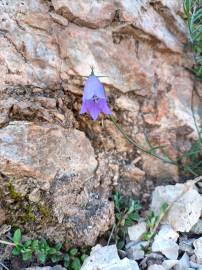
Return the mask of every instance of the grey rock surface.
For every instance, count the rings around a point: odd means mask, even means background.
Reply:
[[[89,257],[85,260],[81,270],[93,270],[97,269],[102,270],[139,270],[139,266],[138,265],[135,261],[125,258],[121,260],[118,255],[117,249],[115,245],[107,246],[103,247],[99,245],[98,245],[93,248]]]

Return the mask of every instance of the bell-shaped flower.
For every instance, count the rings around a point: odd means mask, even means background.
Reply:
[[[100,113],[103,113],[108,115],[112,113],[108,106],[107,102],[107,98],[105,92],[103,84],[100,81],[97,76],[95,76],[93,71],[93,69],[91,74],[88,78],[85,83],[83,96],[82,101],[82,105],[81,109],[80,114],[89,113],[94,121],[96,120]]]

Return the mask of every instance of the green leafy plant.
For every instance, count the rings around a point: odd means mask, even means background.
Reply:
[[[35,255],[38,261],[43,264],[49,259],[54,263],[60,261],[62,258],[62,254],[60,251],[62,244],[57,244],[53,247],[50,247],[46,240],[45,239],[37,240],[29,240],[22,242],[22,237],[20,229],[17,229],[14,233],[12,240],[15,245],[11,253],[15,256],[21,256],[24,262],[32,259],[33,255]]]
[[[185,18],[186,16],[189,32],[190,40],[190,44],[192,48],[194,55],[195,61],[195,65],[193,69],[193,71],[198,79],[202,81],[202,0],[184,0],[183,3]]]
[[[138,212],[141,208],[139,202],[130,198],[124,197],[121,193],[117,192],[113,195],[113,199],[115,207],[115,222],[113,226],[108,240],[108,244],[110,244],[111,240],[112,240],[116,243],[118,248],[121,249],[124,245],[125,244],[124,240],[127,233],[127,231],[128,227],[133,225],[133,224],[139,220],[139,216]]]
[[[81,266],[88,255],[84,252],[80,250],[77,248],[71,248],[64,256],[63,261],[64,259],[64,266],[69,269],[75,270],[79,270],[81,267]]]
[[[83,262],[87,256],[87,249],[82,249],[73,247],[67,250],[67,251],[63,248],[63,244],[59,243],[51,246],[45,239],[30,239],[22,242],[22,234],[20,229],[16,229],[14,233],[12,238],[12,242],[0,241],[0,243],[4,244],[13,245],[12,254],[15,256],[20,256],[23,261],[30,261],[36,258],[38,262],[44,265],[46,262],[50,261],[54,264],[59,262],[63,263],[64,267],[70,270],[79,270]]]

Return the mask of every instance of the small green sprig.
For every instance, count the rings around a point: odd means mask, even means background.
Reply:
[[[166,203],[165,203],[161,206],[160,211],[160,213],[158,214],[154,213],[156,212],[151,211],[147,218],[147,222],[146,220],[147,226],[147,230],[144,234],[142,239],[147,241],[152,239],[156,233],[157,230],[163,218],[167,212],[169,208],[169,205]]]
[[[108,246],[112,240],[116,243],[118,248],[122,249],[125,243],[124,240],[127,233],[128,227],[132,226],[133,224],[139,220],[139,213],[138,213],[141,208],[139,203],[137,200],[129,199],[125,197],[121,194],[117,192],[113,195],[113,199],[115,207],[115,222],[112,228],[108,241]]]

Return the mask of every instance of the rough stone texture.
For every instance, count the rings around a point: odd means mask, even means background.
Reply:
[[[143,259],[145,255],[144,247],[145,248],[147,248],[149,246],[148,242],[144,241],[141,241],[137,243],[131,242],[128,243],[126,253],[127,251],[127,256],[129,259],[136,260]]]
[[[132,241],[136,242],[140,240],[141,240],[141,239],[143,235],[146,231],[146,222],[139,222],[139,223],[132,226],[128,228],[128,233],[130,241]]]
[[[202,178],[199,177],[192,181],[188,181],[184,184],[180,184],[164,186],[160,186],[155,189],[152,196],[152,201],[151,206],[152,210],[158,213],[162,204],[166,202],[170,205],[170,209],[169,209],[168,213],[164,219],[163,222],[171,225],[176,231],[183,232],[189,232],[193,226],[197,223],[201,215],[202,207],[202,197],[195,188],[194,184]]]
[[[31,122],[21,121],[14,121],[0,130],[0,165],[2,174],[15,178],[12,182],[17,192],[24,196],[29,195],[29,200],[37,203],[40,199],[40,191],[46,192],[47,196],[46,200],[50,200],[52,202],[50,206],[55,220],[66,228],[71,229],[74,236],[80,243],[91,244],[95,241],[99,234],[107,230],[113,220],[113,206],[104,198],[100,197],[94,198],[97,194],[93,194],[93,184],[92,180],[97,166],[97,162],[95,158],[93,149],[83,132],[73,129],[68,130],[53,124],[36,124]],[[57,228],[51,230],[52,240],[57,232]],[[33,181],[37,182],[37,186],[31,187]],[[50,227],[46,233],[50,238]],[[58,240],[64,238],[62,231],[61,234]],[[15,194],[10,194],[11,198]],[[21,183],[24,178],[24,184]]]
[[[202,264],[202,237],[198,238],[198,239],[194,241],[193,246],[194,244],[195,251],[194,251],[197,258],[197,263]]]
[[[190,147],[190,139],[197,137],[191,111],[191,94],[194,87],[194,78],[187,68],[193,67],[192,55],[184,49],[187,39],[186,27],[182,17],[182,0],[173,1],[137,0],[134,5],[133,0],[90,1],[42,0],[0,0],[0,122],[1,134],[6,134],[13,127],[13,135],[9,137],[17,136],[16,132],[28,132],[22,125],[22,121],[32,128],[36,125],[40,136],[44,133],[48,124],[50,130],[57,128],[59,133],[67,132],[67,136],[74,136],[72,146],[72,155],[79,155],[77,147],[82,136],[81,148],[90,143],[77,129],[83,130],[93,145],[98,166],[94,175],[95,161],[89,169],[92,177],[88,182],[86,176],[74,179],[74,187],[66,185],[68,179],[63,177],[63,173],[71,163],[66,156],[55,157],[60,149],[65,156],[68,145],[64,134],[54,139],[59,149],[51,142],[39,142],[41,138],[33,137],[31,145],[27,144],[26,137],[20,137],[14,142],[3,140],[3,151],[8,151],[1,159],[3,183],[8,184],[12,180],[12,184],[27,199],[27,204],[40,202],[40,197],[53,208],[53,216],[60,222],[52,227],[47,225],[46,232],[51,235],[68,220],[70,224],[61,228],[61,239],[66,233],[67,227],[75,227],[79,239],[90,233],[94,239],[99,230],[95,224],[101,223],[103,232],[112,221],[111,214],[112,208],[108,200],[109,191],[115,186],[125,187],[125,191],[139,195],[143,189],[145,176],[156,177],[160,180],[172,177],[178,179],[178,169],[172,165],[165,164],[141,153],[129,145],[109,120],[93,122],[87,117],[79,115],[84,76],[89,74],[91,64],[95,67],[96,75],[107,75],[102,80],[105,84],[110,105],[115,115],[126,131],[138,142],[147,147],[144,132],[146,127],[152,145],[167,144],[167,153],[174,159],[178,154],[174,145],[183,151]],[[74,165],[77,172],[87,164],[88,156],[86,151],[85,160]],[[8,185],[3,187],[6,196],[13,191]],[[15,207],[14,202],[8,209],[11,217]],[[196,87],[200,96],[201,83],[197,82]],[[198,104],[195,109],[198,122]],[[82,222],[84,215],[89,224]],[[92,215],[97,217],[95,222],[91,220]],[[68,210],[65,204],[71,201]],[[17,153],[11,153],[11,146]],[[64,144],[59,146],[61,138]],[[91,230],[94,225],[96,232]],[[47,153],[44,144],[48,149]]]
[[[201,235],[202,233],[202,221],[200,218],[197,223],[193,226],[190,232],[196,234]]]
[[[139,270],[138,263],[137,265],[136,261],[130,260],[127,258],[122,259],[122,260],[119,258],[117,249],[115,245],[107,246],[103,247],[99,245],[98,245],[93,248],[89,257],[85,260],[83,265],[80,270],[93,270],[97,269],[102,270],[115,270],[113,269],[122,270]]]
[[[176,242],[179,236],[171,227],[170,225],[163,225],[160,229],[159,233],[155,236],[154,241],[152,245],[152,251],[155,252],[160,252],[164,255],[169,259],[176,260],[178,257],[179,246],[178,245]]]
[[[174,204],[171,208],[169,212],[167,217],[167,221],[176,231],[185,232],[189,232],[193,225],[196,224],[201,215],[202,205],[202,196],[195,190],[189,190],[178,200]]]
[[[165,270],[165,268],[161,265],[155,264],[150,266],[149,265],[148,270]]]
[[[37,179],[48,189],[50,188],[50,184],[54,182],[55,178],[61,179],[66,177],[65,181],[74,182],[77,177],[79,181],[85,181],[92,176],[97,166],[97,162],[94,156],[93,149],[84,134],[77,130],[69,130],[69,131],[55,125],[43,124],[35,124],[31,122],[19,121],[10,122],[8,126],[0,129],[0,162],[1,172],[6,175],[15,175],[16,178],[21,176],[30,177]]]
[[[73,104],[69,104],[70,109],[74,108],[74,112],[77,116],[81,101],[79,97],[82,92],[82,80],[81,75],[89,75],[89,65],[94,65],[97,74],[108,75],[102,80],[108,86],[112,109],[117,112],[117,116],[131,135],[142,143],[146,140],[142,136],[144,126],[149,127],[149,134],[152,143],[168,144],[168,153],[174,158],[177,152],[170,145],[178,143],[181,148],[189,146],[188,137],[195,129],[190,108],[191,92],[193,88],[193,78],[186,68],[192,66],[192,59],[184,50],[184,45],[187,40],[187,36],[185,24],[182,18],[182,2],[178,0],[174,4],[168,1],[140,0],[135,2],[118,0],[106,1],[94,1],[92,6],[91,1],[76,1],[54,0],[50,1],[32,0],[27,1],[11,0],[6,1],[2,0],[0,4],[1,29],[1,50],[0,59],[2,66],[0,79],[1,89],[1,113],[0,117],[2,125],[9,121],[13,113],[13,105],[21,108],[17,115],[21,119],[26,112],[31,117],[52,121],[50,109],[43,111],[35,100],[31,107],[27,100],[23,106],[17,104],[20,98],[16,87],[30,91],[32,98],[34,89],[42,99],[45,95],[44,91],[50,90],[51,95],[56,91],[58,96],[70,94],[77,99]],[[153,160],[143,155],[143,167],[146,173],[156,176],[166,177],[170,175],[177,177],[178,172],[175,167],[168,165],[164,166],[161,162],[153,166],[149,166]],[[58,115],[61,122],[67,120],[63,107],[62,114]],[[17,94],[14,98],[8,92],[8,88],[12,88],[12,94]],[[87,133],[89,128],[84,120],[84,127]],[[115,141],[112,148],[120,147]],[[105,140],[101,134],[98,138]],[[97,127],[99,134],[102,130]]]
[[[175,270],[181,270],[188,269],[190,265],[189,259],[189,255],[188,257],[187,253],[184,253],[184,254],[178,262],[179,263],[175,266]]]
[[[165,260],[162,264],[162,266],[166,269],[164,270],[169,270],[173,268],[178,262],[178,260]]]

